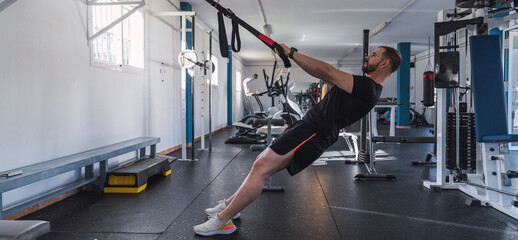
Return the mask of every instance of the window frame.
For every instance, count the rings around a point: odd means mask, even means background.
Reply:
[[[121,46],[121,50],[120,54],[121,58],[121,63],[108,62],[98,58],[94,58],[94,51],[93,42],[98,38],[92,39],[87,43],[89,48],[90,66],[115,71],[132,73],[143,74],[147,71],[147,63],[146,61],[148,53],[147,29],[148,29],[147,22],[148,24],[148,16],[143,8],[140,8],[116,25],[113,27],[119,26],[121,33],[121,38],[120,42]],[[143,48],[143,66],[139,67],[127,64],[124,64],[124,23],[137,12],[142,13],[142,20],[143,30],[142,34]],[[90,7],[95,7],[95,5],[87,6],[88,10],[87,18],[88,30],[89,34],[93,32],[93,10],[90,9]],[[122,14],[122,8],[126,5],[121,5],[121,16]],[[97,37],[103,36],[103,34]]]

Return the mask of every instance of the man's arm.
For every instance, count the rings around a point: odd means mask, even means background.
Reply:
[[[348,93],[352,93],[354,80],[352,75],[348,73],[339,70],[329,64],[322,61],[318,60],[297,52],[293,53],[293,60],[305,71],[312,76],[319,79],[332,84],[340,88]],[[290,52],[290,48],[285,45],[286,44],[281,44],[287,56]]]

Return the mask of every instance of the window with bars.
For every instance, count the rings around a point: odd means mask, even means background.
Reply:
[[[129,66],[141,69],[144,69],[145,52],[144,37],[144,15],[141,11],[136,11],[128,17],[104,33],[91,41],[91,57],[93,62],[109,65],[115,65],[120,67]],[[90,23],[92,35],[115,21],[125,14],[132,10],[135,7],[131,5],[95,5],[90,7]],[[118,2],[117,0],[104,0],[102,1],[96,1],[101,3]]]

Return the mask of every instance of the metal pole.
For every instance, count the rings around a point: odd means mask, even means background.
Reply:
[[[206,35],[205,37],[206,32],[202,32],[201,39],[201,50],[202,48],[201,55],[202,55],[201,59],[203,68],[202,71],[202,76],[200,79],[200,91],[199,95],[200,103],[200,138],[200,146],[199,150],[207,150],[205,147],[205,105],[206,101],[205,100],[206,80],[207,76],[206,54]]]
[[[209,89],[209,151],[212,150],[212,76],[213,72],[212,55],[212,31],[210,31],[209,51],[209,62],[210,66]]]
[[[459,88],[455,88],[453,92],[455,102],[456,130],[456,161],[457,167],[460,166],[460,150],[461,152],[460,145],[460,118],[461,120],[460,103],[461,99],[460,98],[460,90]],[[459,38],[461,34],[457,34],[458,30],[454,32],[454,40],[453,45],[457,47],[459,42],[457,38]],[[461,84],[460,73],[459,75],[459,81],[458,85],[460,88]]]
[[[182,113],[182,160],[186,160],[187,158],[186,145],[187,134],[186,125],[186,92],[185,93],[186,79],[187,69],[184,69],[181,74],[181,83],[182,87],[181,91]],[[181,26],[182,33],[181,34],[181,47],[182,51],[186,50],[186,15],[183,15],[181,18],[182,25]]]
[[[194,67],[192,70],[193,74],[191,82],[191,116],[192,114],[191,123],[191,160],[194,161],[195,159],[195,152],[194,148],[195,138],[195,103],[194,105],[195,98],[194,93],[195,73],[196,69]],[[195,42],[195,16],[192,16],[192,21],[191,30],[192,36],[192,49],[194,52],[196,43]]]
[[[366,148],[367,134],[367,118],[366,116],[361,119],[361,150],[365,150]],[[368,29],[364,29],[363,36],[363,55],[362,68],[366,62],[366,56],[368,56],[369,50],[369,31]],[[364,71],[363,75],[366,76],[366,74]],[[392,116],[390,117],[394,117],[396,116]]]
[[[372,127],[373,126],[372,123],[374,121],[372,112],[374,111],[370,111],[368,114],[369,118],[368,124],[369,132],[369,150],[368,148],[370,160],[369,163],[369,167],[367,167],[369,174],[377,173],[374,167],[375,155],[374,157],[375,152],[373,148],[374,147],[373,144],[372,140],[373,136]]]
[[[486,189],[492,191],[504,194],[518,198],[518,194],[511,192],[506,191],[491,187],[475,183],[469,182],[462,182],[464,183],[468,185],[469,185]]]

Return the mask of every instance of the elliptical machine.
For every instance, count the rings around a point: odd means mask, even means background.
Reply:
[[[282,75],[279,70],[277,77],[273,76],[269,85],[270,92],[268,96],[272,97],[272,106],[274,106],[274,98],[279,97],[282,106],[282,110],[274,114],[276,114],[273,118],[279,116],[286,121],[286,123],[289,127],[302,118],[303,114],[301,108],[296,102],[295,98],[290,90],[290,72],[286,76],[286,80],[285,82]],[[277,61],[275,61],[273,71],[274,74],[277,66]],[[268,77],[263,68],[263,72],[266,82]]]
[[[289,89],[289,73],[286,77],[286,82],[281,75],[277,79],[274,77],[270,78],[266,73],[265,69],[263,69],[263,76],[266,87],[266,91],[254,93],[249,90],[248,84],[258,78],[257,74],[255,74],[251,77],[244,80],[243,83],[243,88],[248,99],[254,97],[260,108],[260,112],[252,114],[254,109],[250,106],[251,110],[247,110],[248,114],[249,114],[239,121],[232,124],[239,130],[236,134],[225,141],[228,144],[263,144],[267,143],[266,138],[268,133],[257,131],[268,123],[266,120],[269,116],[274,119],[284,119],[286,124],[290,126],[302,118],[302,111],[295,101],[293,95]],[[272,108],[269,109],[269,114],[265,113],[260,97],[264,95],[269,96],[272,100]],[[278,96],[282,105],[282,110],[275,110],[278,108],[274,108],[275,100]],[[275,61],[272,76],[275,71],[278,63]]]
[[[257,129],[265,125],[255,121],[258,119],[266,119],[267,115],[264,111],[263,105],[259,98],[261,96],[269,92],[267,91],[256,93],[250,92],[248,85],[250,82],[257,79],[258,75],[254,73],[254,75],[248,78],[243,81],[243,88],[245,91],[245,112],[247,115],[242,119],[238,121],[233,123],[233,126],[237,128],[238,132],[233,136],[228,138],[224,143],[231,144],[258,144],[265,143],[266,134],[257,132]],[[260,111],[256,113],[253,109],[251,102],[253,96],[259,106]]]

